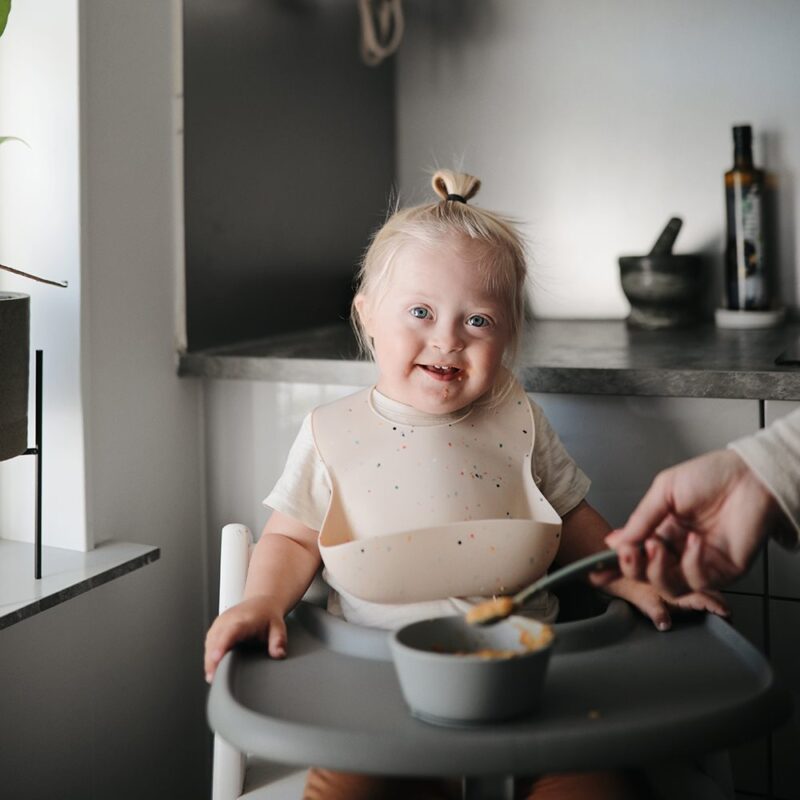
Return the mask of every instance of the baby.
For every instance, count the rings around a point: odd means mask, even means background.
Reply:
[[[467,203],[481,187],[476,177],[441,170],[432,179],[440,201],[395,212],[375,235],[361,266],[352,317],[360,341],[376,360],[379,376],[375,386],[314,410],[304,422],[281,478],[264,503],[274,510],[252,554],[243,601],[216,618],[206,638],[205,669],[209,681],[224,653],[240,640],[263,639],[273,659],[287,656],[285,616],[302,597],[322,563],[331,589],[328,610],[354,623],[392,629],[421,618],[462,613],[489,596],[511,594],[544,573],[552,561],[565,564],[602,549],[611,526],[584,500],[590,483],[568,455],[540,410],[510,373],[524,321],[526,268],[524,246],[511,221]],[[351,775],[312,768],[306,786],[305,798],[446,797],[451,787],[443,781],[408,782],[403,779]],[[527,780],[521,791],[528,797],[573,796],[621,798],[641,796],[633,774],[619,772],[549,775]],[[670,627],[669,601],[645,583],[619,577],[604,589],[632,603],[662,631]],[[720,597],[696,593],[680,599],[680,607],[727,613]],[[547,594],[528,612],[547,622],[557,618],[557,599]]]

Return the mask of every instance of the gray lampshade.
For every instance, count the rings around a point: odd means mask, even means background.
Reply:
[[[20,455],[28,448],[28,434],[29,338],[30,314],[30,296],[25,294],[0,292],[0,461]]]

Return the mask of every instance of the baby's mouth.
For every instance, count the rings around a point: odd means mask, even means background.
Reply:
[[[420,364],[419,367],[423,370],[431,377],[437,380],[446,382],[454,380],[462,374],[462,369],[453,366],[433,364],[429,365]]]

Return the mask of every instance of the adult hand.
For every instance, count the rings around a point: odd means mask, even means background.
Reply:
[[[769,528],[783,515],[775,499],[734,450],[712,452],[666,470],[659,474],[622,529],[612,532],[605,541],[620,553],[620,570],[624,576],[649,581],[658,590],[673,596],[724,585],[746,572]],[[644,553],[638,545],[644,542]]]

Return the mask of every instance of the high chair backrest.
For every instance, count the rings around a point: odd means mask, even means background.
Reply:
[[[242,600],[249,561],[253,547],[253,535],[247,526],[233,523],[223,526],[221,535],[219,603],[219,614],[223,612]]]
[[[219,736],[215,734],[214,743],[212,785],[212,800],[238,800],[247,787],[246,797],[276,800],[301,797],[306,769],[290,768],[268,763],[262,759],[248,760],[247,755],[242,753]],[[219,614],[242,601],[249,562],[254,546],[253,535],[247,526],[235,523],[224,526],[221,533],[220,558]],[[324,606],[327,599],[328,587],[319,574],[304,596],[304,601]],[[251,788],[255,785],[264,787],[256,792]]]
[[[220,562],[219,614],[242,600],[249,561],[253,546],[253,535],[247,526],[235,523],[224,526],[221,533]],[[216,734],[214,744],[212,783],[212,800],[234,800],[240,797],[244,782],[246,756]]]

